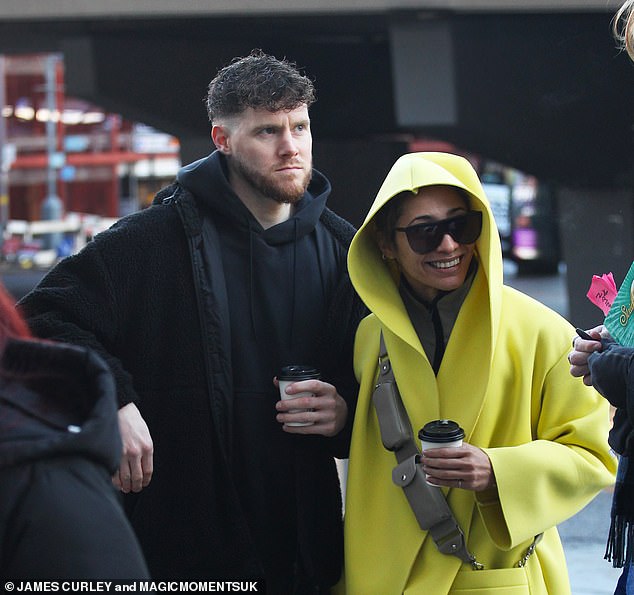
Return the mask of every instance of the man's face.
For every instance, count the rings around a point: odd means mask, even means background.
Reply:
[[[294,203],[301,199],[311,179],[312,165],[312,139],[307,105],[303,105],[293,110],[272,112],[262,109],[249,108],[237,117],[230,119],[223,127],[226,135],[224,141],[223,152],[227,157],[231,185],[238,194],[242,191],[253,192],[280,203]]]

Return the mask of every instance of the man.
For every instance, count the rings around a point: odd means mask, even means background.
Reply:
[[[109,362],[117,382],[124,453],[115,482],[126,495],[125,504],[154,578],[266,579],[268,593],[323,593],[339,579],[342,553],[341,496],[333,456],[346,456],[356,388],[351,365],[353,334],[364,311],[347,278],[346,253],[354,228],[324,207],[331,188],[327,179],[312,167],[312,142],[308,109],[315,97],[313,84],[290,63],[257,51],[222,68],[209,86],[207,105],[216,152],[181,169],[175,183],[157,194],[153,207],[124,219],[52,270],[20,304],[36,335],[92,346]],[[318,366],[322,379],[297,382],[287,392],[311,391],[316,396],[282,403],[273,379],[281,366],[298,363]],[[314,422],[307,426],[290,426],[291,422]]]

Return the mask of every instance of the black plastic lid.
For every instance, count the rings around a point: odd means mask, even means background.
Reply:
[[[299,364],[294,364],[282,367],[277,377],[280,380],[305,380],[319,378],[320,374],[319,370],[312,366]]]
[[[464,438],[464,431],[457,423],[451,420],[443,419],[429,422],[418,432],[419,439],[431,442],[443,443],[447,443]]]

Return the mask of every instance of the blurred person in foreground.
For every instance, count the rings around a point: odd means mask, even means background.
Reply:
[[[215,152],[180,169],[175,183],[159,192],[150,208],[127,217],[52,270],[19,304],[35,334],[93,347],[109,363],[116,379],[124,453],[115,481],[125,494],[124,503],[154,578],[265,579],[268,594],[323,594],[339,579],[344,549],[341,494],[334,457],[346,457],[357,388],[351,366],[354,332],[364,310],[347,277],[346,255],[355,228],[325,207],[332,186],[312,165],[312,135],[308,109],[315,99],[314,84],[290,62],[256,51],[223,67],[210,84],[206,102]],[[320,368],[322,380],[297,381],[286,393],[308,391],[314,395],[282,403],[274,379],[281,365],[306,364]]]
[[[110,371],[102,359],[86,348],[34,340],[13,305],[13,301],[0,285],[0,503],[0,576],[3,580],[120,579],[148,579],[149,575],[140,547],[124,513],[110,478],[120,461],[121,441],[119,436],[114,384]]]
[[[569,377],[567,357],[572,327],[565,319],[539,302],[503,284],[503,265],[499,236],[489,204],[476,173],[468,161],[456,155],[430,152],[402,155],[391,168],[349,250],[349,267],[352,283],[372,313],[360,324],[355,343],[354,368],[361,385],[352,435],[346,499],[344,590],[350,595],[376,595],[473,593],[570,594],[566,564],[556,525],[578,512],[603,488],[611,484],[616,465],[605,440],[608,424],[608,406],[594,390]],[[440,487],[465,536],[467,549],[484,568],[477,571],[469,561],[439,551],[429,533],[420,526],[397,480],[395,455],[384,447],[372,396],[377,382],[381,333],[407,416],[414,432],[434,419],[452,419],[466,431],[460,447],[426,449],[414,457],[414,467],[428,482]]]
[[[587,331],[594,340],[583,339],[575,336],[573,340],[573,350],[569,353],[570,373],[576,377],[582,377],[584,383],[597,389],[615,408],[612,427],[608,436],[608,443],[619,456],[617,478],[612,500],[611,520],[605,556],[616,568],[623,568],[615,590],[615,595],[634,595],[634,466],[632,462],[634,455],[634,360],[634,349],[617,344],[604,326],[600,325]],[[621,49],[626,51],[630,59],[634,61],[634,0],[627,0],[616,13],[613,22],[613,33]]]

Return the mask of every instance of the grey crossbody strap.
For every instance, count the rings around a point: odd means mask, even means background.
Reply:
[[[402,488],[421,528],[430,533],[440,553],[454,555],[464,562],[471,564],[473,570],[480,570],[485,567],[468,551],[463,533],[443,495],[441,489],[430,485],[425,481],[424,472],[418,463],[421,455],[414,438],[409,418],[402,402],[388,356],[382,331],[380,337],[379,376],[372,398],[378,417],[382,442],[385,448],[395,453],[398,465],[392,471],[392,481]],[[544,535],[540,533],[534,539],[516,566],[524,567]]]
[[[421,454],[414,440],[411,425],[399,394],[383,338],[381,332],[379,362],[379,378],[373,394],[373,401],[378,417],[382,441],[385,448],[394,452],[398,463],[392,473],[392,481],[402,488],[421,528],[430,534],[440,552],[444,554],[454,555],[477,570],[484,568],[467,549],[464,535],[439,487],[430,486],[425,480],[424,473],[418,462]]]

